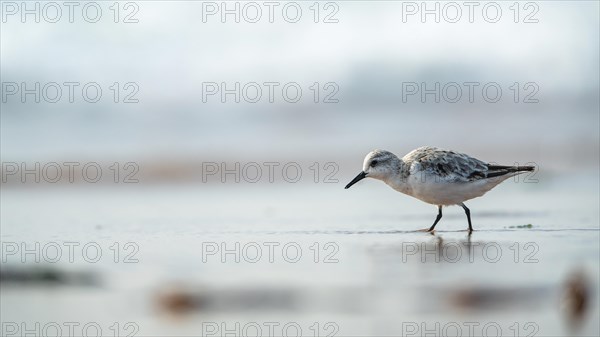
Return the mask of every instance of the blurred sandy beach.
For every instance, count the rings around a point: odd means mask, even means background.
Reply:
[[[0,301],[2,336],[42,335],[165,336],[599,336],[600,252],[600,151],[599,4],[591,1],[494,2],[502,11],[493,24],[480,10],[491,2],[477,2],[473,23],[466,16],[454,24],[443,10],[438,23],[431,13],[421,20],[420,3],[385,1],[294,2],[302,12],[294,24],[277,15],[288,2],[276,2],[275,19],[247,22],[254,9],[221,18],[220,3],[185,1],[142,1],[123,3],[95,2],[103,12],[95,24],[76,16],[74,21],[21,20],[19,3],[2,1],[0,148],[1,152],[0,235],[2,250]],[[342,189],[361,169],[364,155],[377,147],[402,155],[424,144],[465,152],[485,161],[508,165],[536,165],[536,172],[508,180],[483,197],[469,201],[475,232],[468,236],[463,211],[458,207],[447,208],[435,234],[417,232],[434,222],[436,208],[396,192],[378,181],[362,181],[350,190]],[[88,84],[103,91],[95,104],[78,94]],[[71,103],[66,82],[78,83]],[[228,8],[245,8],[249,2],[228,2]],[[298,87],[302,91],[295,103],[288,100]],[[429,2],[431,7],[446,8],[447,2]],[[57,102],[51,102],[56,88],[63,91]],[[258,87],[263,95],[253,103]],[[256,3],[267,14],[265,3]]]

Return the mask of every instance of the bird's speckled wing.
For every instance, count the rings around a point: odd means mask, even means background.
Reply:
[[[446,181],[459,182],[467,182],[475,180],[482,179],[487,177],[488,165],[484,162],[464,154],[432,147],[421,147],[412,151],[402,158],[405,163],[410,163],[410,174],[430,174],[441,178]]]

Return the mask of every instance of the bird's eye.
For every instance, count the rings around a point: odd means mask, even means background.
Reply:
[[[372,167],[373,167],[379,162],[377,160],[373,160],[370,165]]]

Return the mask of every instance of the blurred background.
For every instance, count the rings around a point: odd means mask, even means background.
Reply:
[[[0,120],[2,280],[0,306],[3,335],[45,334],[58,326],[68,332],[68,322],[77,322],[78,335],[100,331],[102,335],[299,335],[314,336],[449,335],[467,335],[472,321],[473,335],[599,335],[599,139],[599,4],[593,1],[475,2],[473,6],[453,2],[335,1],[279,2],[107,1],[63,3],[2,1],[0,77],[2,92]],[[436,208],[400,194],[377,181],[365,181],[346,191],[342,187],[361,171],[364,156],[376,147],[402,155],[424,144],[457,150],[491,163],[536,165],[538,172],[507,181],[486,196],[469,202],[476,232],[468,237],[463,210],[449,207],[435,235],[413,232],[432,225]]]

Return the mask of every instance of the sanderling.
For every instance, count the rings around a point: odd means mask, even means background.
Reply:
[[[459,205],[463,208],[467,216],[469,228],[469,232],[473,232],[470,216],[470,211],[463,202],[481,196],[506,179],[526,171],[533,171],[535,166],[505,166],[489,164],[464,154],[432,147],[420,147],[410,152],[401,159],[389,151],[375,150],[369,153],[364,159],[363,171],[344,187],[347,189],[359,181],[367,177],[381,180],[394,189],[398,191],[428,203],[438,206],[438,214],[433,224],[428,231],[433,231],[436,225],[442,217],[442,206]]]

